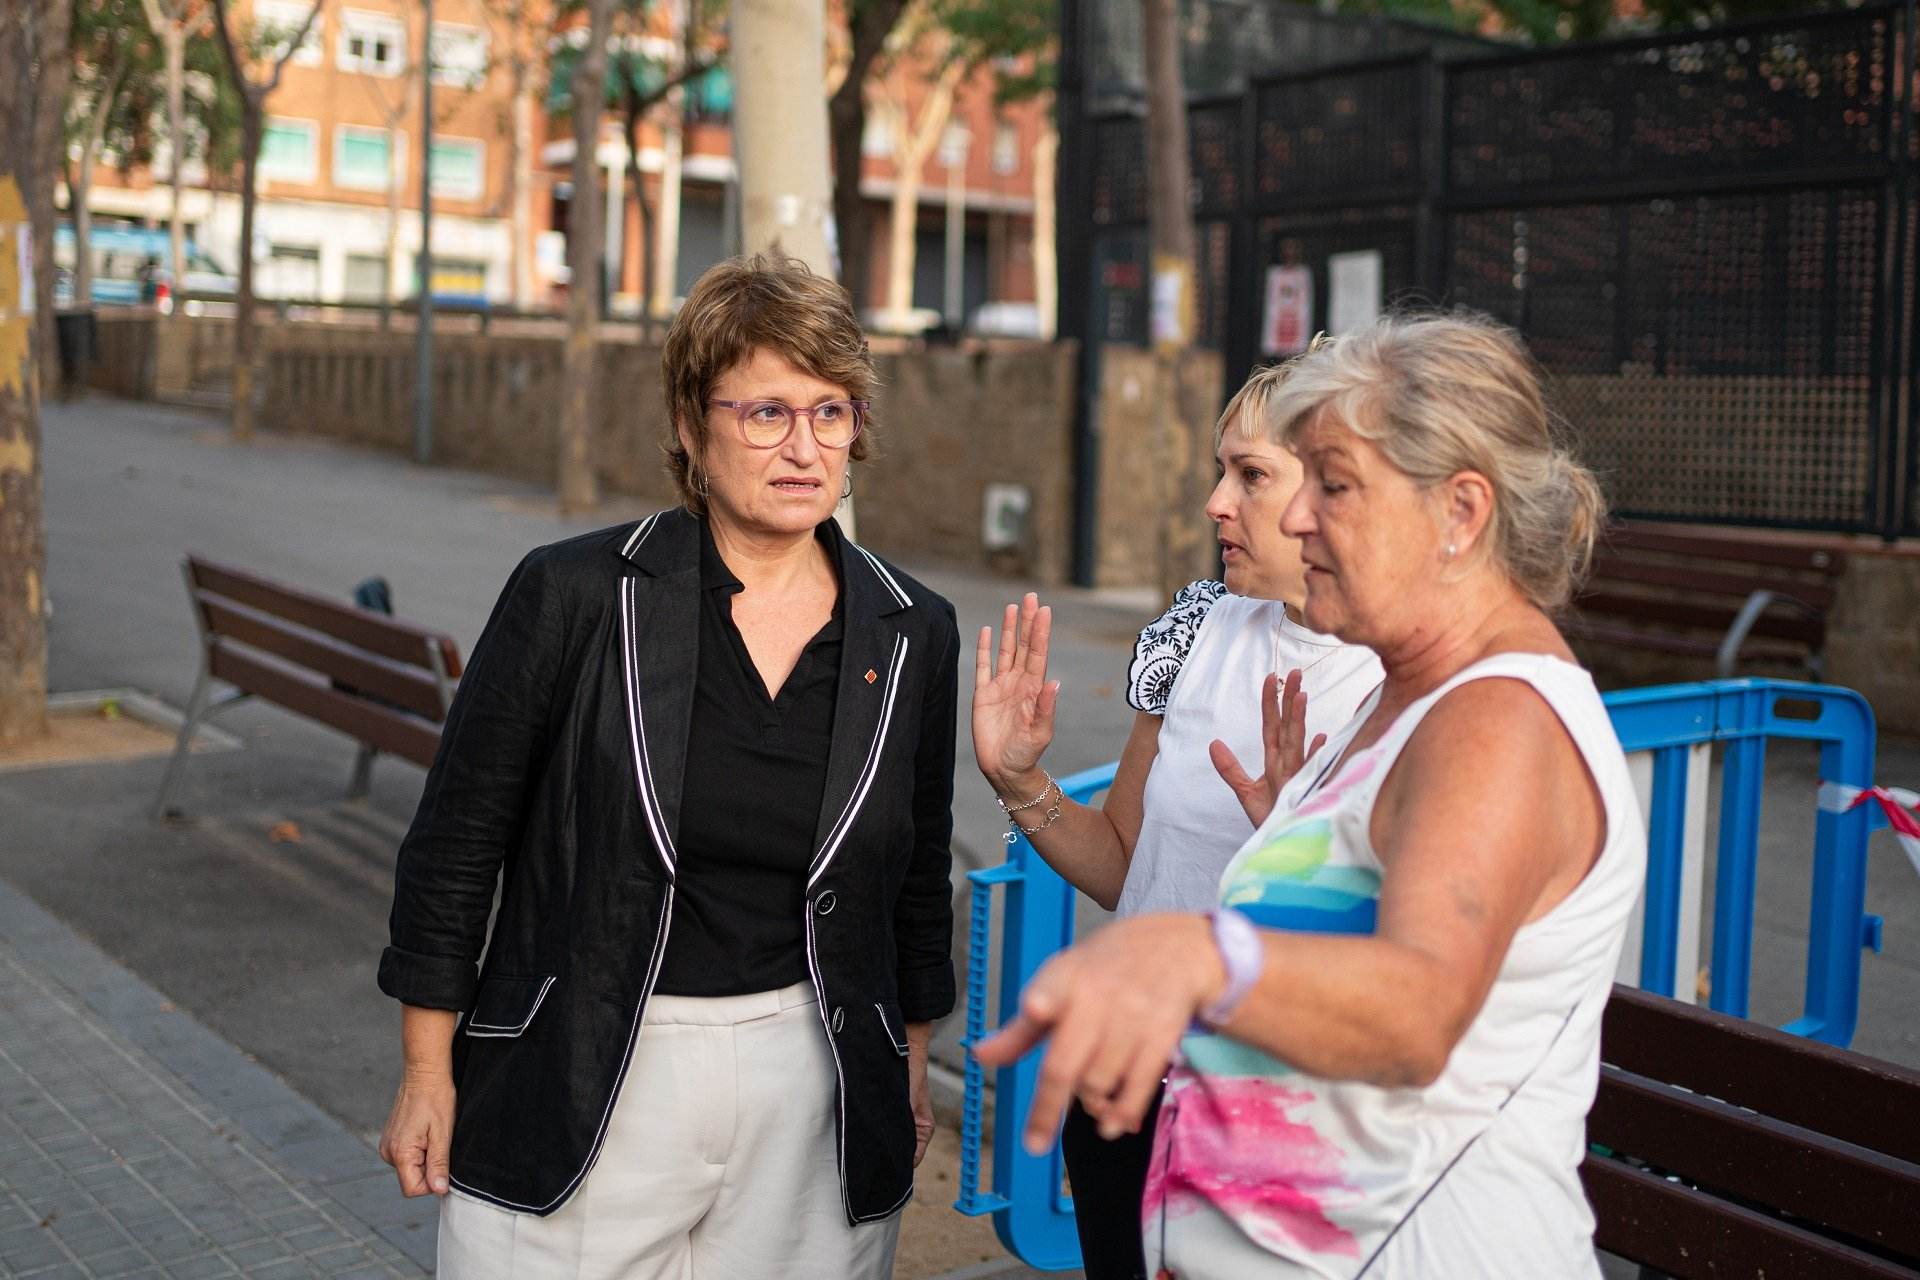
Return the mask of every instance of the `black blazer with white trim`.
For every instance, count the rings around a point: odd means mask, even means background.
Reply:
[[[563,1204],[593,1167],[665,948],[674,892],[677,833],[697,659],[700,532],[696,516],[678,507],[641,521],[534,550],[510,577],[462,678],[414,822],[399,851],[390,941],[378,968],[381,990],[407,1004],[464,1012],[453,1058],[458,1096],[450,1175],[459,1189],[508,1208],[545,1216]],[[913,1141],[904,1024],[938,1018],[952,1009],[950,846],[959,642],[952,605],[829,527],[840,569],[846,627],[828,768],[805,904],[808,961],[839,1080],[839,1167],[848,1220],[855,1223],[890,1216],[911,1195]],[[497,883],[499,912],[487,933]]]

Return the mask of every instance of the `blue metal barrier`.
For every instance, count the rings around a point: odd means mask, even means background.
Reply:
[[[1705,743],[1722,746],[1722,781],[1711,958],[1711,1008],[1738,1016],[1748,1014],[1754,893],[1767,741],[1776,737],[1819,744],[1821,780],[1859,788],[1872,786],[1876,734],[1872,711],[1862,696],[1842,688],[1773,680],[1745,679],[1624,690],[1604,699],[1624,751],[1652,754],[1647,885],[1642,928],[1640,986],[1672,997],[1678,956],[1690,752]],[[997,1071],[991,1188],[982,1188],[985,1073],[970,1057],[966,1063],[960,1212],[992,1215],[1001,1243],[1035,1269],[1062,1270],[1080,1266],[1079,1246],[1058,1143],[1044,1157],[1029,1156],[1019,1139],[1037,1081],[1039,1054]],[[1869,805],[1845,813],[1817,812],[1804,1012],[1786,1030],[1844,1047],[1853,1036],[1858,1008],[1861,948],[1878,947],[1881,920],[1865,912],[1867,837],[1885,819]],[[1075,893],[1022,837],[1011,846],[1004,865],[969,873],[972,888],[965,1044],[970,1047],[986,1036],[993,891],[1004,888],[997,1025],[1014,1015],[1022,988],[1042,962],[1074,939]],[[1116,766],[1108,765],[1060,781],[1066,795],[1084,803],[1110,786]]]

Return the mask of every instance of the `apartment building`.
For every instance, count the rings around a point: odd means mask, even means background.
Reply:
[[[419,203],[421,118],[418,58],[426,32],[418,0],[329,0],[286,66],[280,86],[269,100],[259,168],[254,250],[259,293],[266,297],[369,302],[412,294],[420,239]],[[436,292],[506,303],[513,297],[516,262],[533,255],[535,227],[513,232],[513,32],[499,0],[437,0],[433,28],[433,224]],[[189,161],[183,215],[198,246],[230,271],[239,261],[239,196]],[[171,201],[164,148],[152,168],[123,175],[112,164],[101,165],[89,201],[96,216],[163,223]],[[307,17],[311,0],[252,0],[245,12],[262,30],[291,35]],[[543,190],[531,193],[533,209],[547,202]]]
[[[418,58],[425,26],[420,0],[328,0],[268,101],[253,249],[262,297],[369,302],[412,295],[419,242],[420,115]],[[570,122],[547,107],[564,103],[570,32],[523,19],[542,7],[517,0],[436,0],[434,30],[433,226],[436,293],[539,308],[555,305],[567,280],[564,235],[573,149]],[[708,266],[739,248],[737,185],[731,134],[731,82],[724,62],[681,94],[680,126],[663,110],[651,112],[638,130],[637,166],[631,166],[619,111],[609,110],[596,153],[611,303],[617,311],[639,312],[657,292],[670,306]],[[1034,292],[1031,242],[1034,145],[1046,123],[1039,103],[996,109],[990,66],[961,86],[939,144],[922,165],[917,199],[913,307],[945,309],[949,210],[959,214],[964,316],[988,301],[1031,302]],[[869,201],[872,264],[866,308],[884,307],[889,276],[889,226],[899,140],[876,109],[863,146],[862,191]],[[239,263],[239,199],[231,178],[187,163],[183,216],[198,247],[231,271]],[[89,202],[96,216],[163,224],[170,203],[164,150],[152,167],[122,175],[110,161],[97,171]],[[919,120],[932,76],[909,63],[870,88]],[[307,16],[311,0],[243,0],[249,21],[290,37]],[[658,29],[627,42],[639,58],[664,65],[676,51],[663,4],[655,7]]]

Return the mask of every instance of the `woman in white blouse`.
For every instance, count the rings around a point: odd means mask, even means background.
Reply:
[[[1253,830],[1237,792],[1251,799],[1299,766],[1299,745],[1338,730],[1381,681],[1381,666],[1371,651],[1307,629],[1299,619],[1306,586],[1298,541],[1280,532],[1280,515],[1301,482],[1301,465],[1279,440],[1265,409],[1286,376],[1284,367],[1257,371],[1227,405],[1214,431],[1221,477],[1205,506],[1221,545],[1225,582],[1198,581],[1178,592],[1169,611],[1142,631],[1129,671],[1128,700],[1137,717],[1102,807],[1082,806],[1066,799],[1039,762],[1051,740],[1059,685],[1046,676],[1051,613],[1033,593],[1007,608],[996,657],[991,627],[980,632],[972,720],[976,761],[1012,820],[1058,873],[1102,906],[1123,915],[1205,911],[1217,901],[1220,873]],[[1062,1135],[1088,1280],[1134,1280],[1146,1276],[1139,1224],[1153,1125],[1151,1112],[1137,1133],[1104,1132],[1076,1105]],[[1241,761],[1257,762],[1257,778]]]

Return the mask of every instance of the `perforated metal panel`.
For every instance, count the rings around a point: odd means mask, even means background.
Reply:
[[[1364,249],[1380,253],[1384,301],[1434,300],[1479,308],[1519,329],[1550,378],[1558,408],[1620,511],[1632,515],[1920,535],[1920,320],[1912,300],[1920,237],[1920,127],[1900,119],[1903,9],[1875,2],[1848,11],[1712,31],[1441,63],[1430,55],[1254,77],[1243,94],[1195,102],[1189,111],[1201,342],[1227,352],[1229,389],[1258,360],[1262,279],[1277,262],[1313,269],[1316,327],[1327,326],[1328,257]],[[1140,232],[1099,250],[1107,276],[1138,276],[1134,293],[1107,280],[1091,338],[1144,341],[1146,179],[1142,125],[1132,115],[1093,122],[1092,225]]]
[[[1449,179],[1459,193],[1613,182],[1673,181],[1690,184],[1712,177],[1749,178],[1791,169],[1814,172],[1851,164],[1879,165],[1886,159],[1890,60],[1898,21],[1890,11],[1813,19],[1724,35],[1703,34],[1607,44],[1455,68],[1449,76]]]
[[[1264,208],[1337,197],[1351,203],[1406,193],[1423,185],[1420,131],[1423,114],[1424,75],[1421,63],[1409,62],[1365,71],[1313,74],[1266,85],[1256,90],[1255,182],[1258,200]]]

